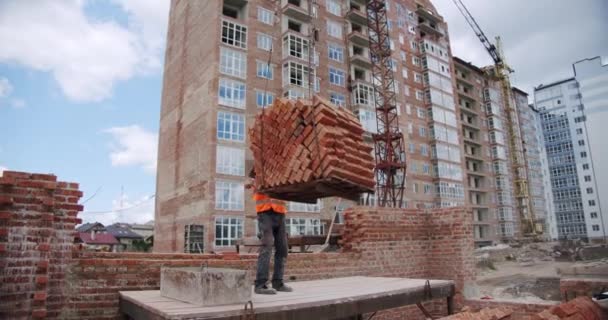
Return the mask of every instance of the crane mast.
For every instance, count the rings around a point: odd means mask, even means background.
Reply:
[[[378,206],[401,207],[403,203],[406,164],[405,159],[403,136],[399,128],[395,93],[387,15],[387,10],[385,0],[368,0],[366,4],[367,18],[367,23],[369,30],[369,38],[370,58],[372,65],[374,96],[378,133],[372,135],[374,146],[376,165],[375,169]]]
[[[502,43],[500,37],[496,37],[496,46],[491,42],[461,0],[452,0],[455,4],[473,30],[492,58],[494,62],[493,72],[492,76],[499,81],[503,97],[508,130],[508,139],[510,150],[510,159],[512,170],[514,177],[513,182],[515,194],[520,215],[520,228],[523,235],[536,235],[536,230],[535,217],[532,202],[529,191],[527,159],[524,150],[518,111],[513,97],[509,74],[514,71],[506,64],[502,47]]]

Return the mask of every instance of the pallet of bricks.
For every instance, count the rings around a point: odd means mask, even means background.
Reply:
[[[371,153],[373,148],[362,140],[364,131],[357,119],[350,111],[335,106],[322,98],[314,97],[313,101],[300,99],[298,100],[276,99],[272,105],[261,112],[256,117],[254,126],[249,130],[250,146],[253,153],[256,184],[259,191],[277,199],[310,203],[314,203],[320,198],[336,196],[357,201],[360,194],[374,191],[374,159]]]

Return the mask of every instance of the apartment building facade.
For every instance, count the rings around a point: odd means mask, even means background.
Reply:
[[[539,137],[542,131],[538,124],[538,113],[529,102],[529,96],[527,92],[514,87],[512,91],[518,113],[519,126],[521,133],[524,159],[526,163],[526,172],[528,183],[528,190],[530,198],[531,216],[537,232],[542,234],[547,239],[547,216],[550,211],[546,200],[543,179],[544,179],[543,172],[544,164],[542,156],[542,152],[541,141]]]
[[[243,189],[246,182],[245,159],[252,158],[247,143],[247,128],[252,125],[254,116],[277,97],[306,98],[316,94],[352,111],[370,134],[377,131],[365,4],[364,0],[210,0],[206,1],[172,1],[166,51],[159,145],[157,185],[155,252],[214,252],[233,249],[236,239],[257,234],[257,223],[250,191]],[[463,169],[464,163],[458,106],[455,102],[455,82],[452,76],[453,67],[446,24],[429,1],[394,0],[387,2],[399,123],[405,138],[407,162],[405,206],[413,208],[459,206],[468,202]],[[287,221],[289,234],[321,234],[336,211],[355,204],[344,200],[326,199],[315,204],[290,203]],[[375,195],[363,195],[359,204],[375,206]]]
[[[535,107],[539,112],[549,172],[549,179],[545,179],[545,188],[550,189],[552,194],[554,215],[553,219],[549,219],[552,239],[571,239],[575,238],[592,239],[603,238],[604,230],[600,222],[601,212],[594,171],[594,163],[591,158],[591,151],[586,124],[587,120],[579,83],[575,78],[571,78],[546,85],[541,85],[535,88]]]
[[[474,217],[473,221],[476,246],[483,246],[502,241],[507,241],[521,236],[521,209],[514,193],[513,169],[510,157],[512,152],[508,139],[508,122],[500,83],[492,76],[490,67],[480,68],[455,56],[455,73],[462,130],[464,142],[466,184]],[[528,176],[528,185],[536,224],[544,225],[547,212],[543,183],[541,149],[535,111],[528,104],[528,93],[513,87],[512,97],[517,113],[517,121],[522,142]]]
[[[597,210],[590,212],[590,219],[586,222],[587,228],[591,233],[592,238],[605,240],[608,235],[608,197],[604,196],[608,194],[608,166],[604,165],[608,162],[608,150],[606,142],[606,131],[605,126],[608,121],[608,56],[603,58],[598,56],[593,58],[581,60],[573,64],[574,75],[579,85],[579,90],[581,94],[581,100],[584,110],[585,120],[583,124],[588,141],[593,173],[592,181],[585,181],[589,184],[584,189],[593,188],[599,199]]]

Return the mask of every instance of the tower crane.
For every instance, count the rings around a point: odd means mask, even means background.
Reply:
[[[378,132],[372,135],[374,145],[376,165],[375,170],[378,205],[384,207],[401,207],[403,202],[406,166],[404,148],[404,139],[399,127],[396,105],[395,83],[393,74],[386,2],[385,0],[366,0],[367,22],[369,33],[369,44],[371,60],[377,124],[378,124]]]
[[[494,61],[494,67],[490,72],[494,79],[496,79],[500,82],[503,97],[508,129],[508,138],[510,150],[510,161],[514,177],[513,182],[518,207],[520,216],[520,229],[522,234],[534,236],[537,234],[537,230],[534,212],[529,190],[528,174],[528,170],[521,130],[518,111],[512,95],[512,89],[509,76],[513,71],[506,62],[502,48],[502,43],[500,37],[496,37],[496,45],[491,42],[461,0],[452,0],[462,14]]]

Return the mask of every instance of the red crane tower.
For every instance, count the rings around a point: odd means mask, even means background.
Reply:
[[[387,18],[387,10],[385,0],[369,0],[366,5],[367,15],[367,24],[369,29],[370,55],[372,66],[372,72],[378,133],[372,135],[374,143],[376,165],[375,170],[378,205],[385,207],[401,207],[404,193],[406,164],[405,159],[403,136],[399,127],[396,106],[394,78],[392,64],[390,42]]]

